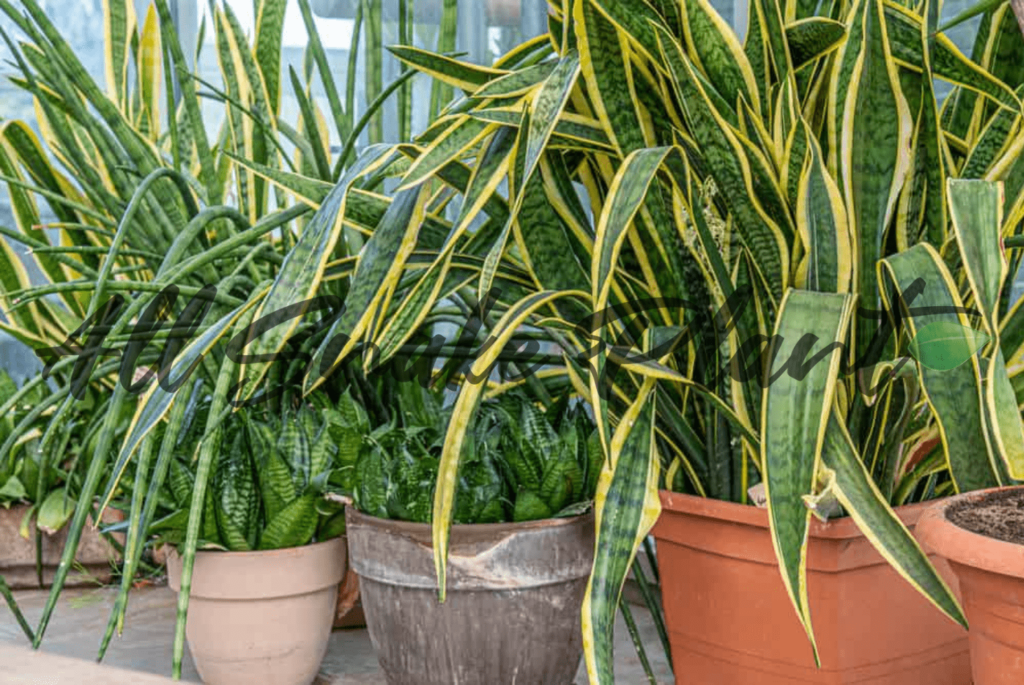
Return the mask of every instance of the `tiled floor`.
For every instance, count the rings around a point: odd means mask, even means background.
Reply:
[[[91,669],[91,665],[59,657],[93,661],[114,599],[114,591],[109,588],[66,590],[46,634],[41,655],[31,655],[19,650],[28,643],[5,604],[0,602],[0,679],[0,685],[38,683],[58,685],[87,683],[155,685],[160,679],[144,680],[138,675]],[[112,641],[104,665],[165,676],[170,674],[176,596],[167,587],[150,587],[133,591],[123,636]],[[321,671],[320,685],[384,685],[366,630],[334,631]],[[621,618],[616,627],[616,681],[628,685],[641,685],[647,681]],[[673,681],[649,614],[644,609],[633,607],[634,613],[660,685],[670,685]],[[21,591],[15,595],[30,623],[35,625],[47,594],[41,591]],[[199,682],[198,676],[187,654],[183,669],[183,681]],[[583,670],[575,683],[587,683]]]

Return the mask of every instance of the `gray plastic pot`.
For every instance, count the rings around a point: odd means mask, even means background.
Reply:
[[[345,537],[316,544],[281,550],[250,552],[203,551],[196,554],[186,628],[188,644],[200,676],[206,685],[309,685],[317,677],[327,646],[335,613],[338,587],[345,569],[346,553]],[[168,554],[169,585],[175,592],[180,590],[182,563],[177,553],[173,551]]]
[[[349,507],[346,513],[351,564],[360,579],[363,606],[371,639],[389,685],[443,685],[464,684],[569,685],[578,671],[582,650],[580,610],[593,561],[594,545],[594,520],[592,515],[519,524],[454,525],[451,530],[446,602],[438,603],[430,526],[372,518]]]

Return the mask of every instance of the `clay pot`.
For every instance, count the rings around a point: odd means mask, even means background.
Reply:
[[[28,589],[50,586],[61,558],[67,538],[68,525],[53,534],[43,534],[41,538],[42,587],[39,582],[36,565],[36,545],[33,526],[33,536],[28,539],[21,537],[19,530],[22,520],[28,511],[28,505],[19,505],[6,509],[0,507],[0,573],[12,589]],[[70,570],[65,583],[65,587],[92,586],[109,583],[120,560],[116,551],[93,525],[91,518],[83,530],[75,558],[75,566]],[[123,513],[109,508],[104,513],[102,520],[107,524],[123,520]],[[114,537],[123,543],[123,533],[115,533]]]
[[[327,647],[335,611],[338,586],[344,572],[346,545],[344,536],[326,542],[289,549],[253,552],[229,552],[203,551],[196,555],[186,628],[189,647],[203,682],[209,685],[308,685],[316,678]],[[173,590],[179,591],[182,563],[178,554],[172,551],[168,556],[169,583]]]
[[[968,685],[970,674],[966,632],[919,594],[889,566],[848,517],[824,524],[813,520],[808,551],[808,586],[812,618],[822,666],[816,670],[812,650],[784,587],[770,536],[766,509],[662,491],[663,512],[653,531],[657,544],[664,607],[675,672],[700,685],[905,685],[912,682],[933,685]],[[928,505],[915,505],[896,509],[902,519],[911,529]],[[935,566],[956,592],[955,578],[941,560]]]
[[[958,578],[963,596],[963,607],[970,627],[969,638],[974,685],[1018,685],[1024,681],[1024,546],[987,537],[959,527],[947,518],[947,512],[953,505],[981,500],[998,489],[969,493],[947,499],[928,509],[920,519],[918,529],[922,541],[947,560]],[[1022,490],[1018,488],[1006,488],[1001,491]]]
[[[369,635],[389,685],[435,685],[468,684],[569,685],[578,671],[581,655],[580,610],[594,556],[594,516],[513,524],[456,525],[451,528],[446,602],[438,603],[430,526],[369,517],[349,507],[345,513],[352,565],[358,575]]]

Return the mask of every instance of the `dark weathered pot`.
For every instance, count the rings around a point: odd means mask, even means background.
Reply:
[[[824,523],[812,521],[807,557],[809,602],[822,667],[816,669],[810,644],[786,593],[770,537],[767,510],[662,491],[662,515],[652,531],[656,539],[664,606],[675,671],[683,680],[704,685],[900,685],[915,683],[934,685],[969,685],[970,675],[966,631],[946,617],[893,570],[848,517]],[[928,505],[913,505],[895,510],[911,530]],[[931,557],[939,572],[956,593],[955,579],[942,559]]]
[[[961,528],[948,519],[946,513],[950,506],[961,502],[981,499],[995,490],[986,490],[952,497],[933,506],[921,518],[917,528],[922,541],[948,560],[959,581],[963,596],[963,607],[970,627],[969,638],[974,685],[1020,685],[1024,680],[1024,546],[987,537]]]
[[[349,507],[346,514],[351,565],[359,576],[363,606],[372,642],[389,685],[441,685],[464,684],[569,685],[578,671],[581,654],[580,608],[594,557],[594,516],[516,524],[458,525],[451,528],[446,602],[438,603],[430,526],[368,517]]]

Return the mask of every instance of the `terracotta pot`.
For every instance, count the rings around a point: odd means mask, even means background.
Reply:
[[[357,574],[353,571],[350,565],[346,564],[346,571],[338,589],[337,606],[333,627],[337,629],[361,628],[366,626],[359,590],[359,583]]]
[[[40,587],[36,566],[36,549],[34,536],[29,539],[21,537],[19,530],[23,518],[29,509],[28,505],[19,505],[6,509],[0,507],[0,573],[12,589],[28,589]],[[119,554],[91,524],[91,520],[83,530],[75,559],[76,563],[69,573],[65,587],[87,586],[109,583],[113,579],[114,570],[119,564]],[[66,527],[51,535],[42,534],[42,554],[43,588],[51,584],[65,545],[68,531]],[[108,508],[103,517],[103,523],[114,523],[123,519],[122,513]],[[114,536],[123,542],[123,534],[118,533]]]
[[[700,685],[905,685],[912,682],[933,685],[969,685],[970,673],[966,632],[932,605],[893,571],[848,518],[812,523],[808,553],[808,586],[812,618],[822,666],[816,670],[810,645],[786,593],[770,537],[767,510],[662,491],[663,512],[654,529],[661,572],[662,592],[675,672]],[[903,521],[912,528],[927,505],[916,505],[897,509]],[[955,578],[939,559],[938,569],[956,593]]]
[[[345,568],[346,540],[342,537],[316,544],[281,550],[253,552],[197,552],[186,629],[189,647],[203,682],[209,685],[253,684],[268,685],[307,685],[315,679],[326,650],[335,611],[337,590]],[[173,551],[167,556],[170,588],[180,590],[181,558]]]
[[[958,577],[963,596],[963,605],[970,628],[969,638],[974,685],[1020,685],[1024,680],[1024,546],[1002,541],[971,532],[957,526],[947,518],[947,510],[954,504],[981,499],[995,490],[968,493],[945,500],[928,509],[920,519],[918,529],[921,539],[938,554],[947,559]]]
[[[346,517],[352,564],[360,579],[360,589],[370,637],[389,685],[439,685],[464,684],[569,685],[578,671],[581,655],[580,608],[593,561],[594,521],[592,516],[514,524],[456,525],[451,528],[446,602],[438,604],[430,526],[378,519],[347,508]]]

